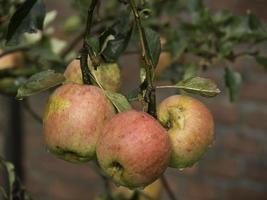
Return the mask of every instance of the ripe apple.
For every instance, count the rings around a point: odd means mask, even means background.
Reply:
[[[17,52],[15,53],[11,53],[4,56],[0,58],[0,70],[10,68],[19,67],[23,65],[23,56],[21,52]],[[0,54],[4,51],[0,49]]]
[[[95,158],[95,149],[96,143],[105,121],[110,118],[114,113],[114,109],[111,103],[107,99],[100,88],[94,86],[75,84],[77,83],[68,83],[58,87],[50,97],[46,107],[43,122],[43,126],[46,144],[49,150],[60,158],[72,162],[85,162]]]
[[[161,199],[162,187],[161,181],[158,179],[151,184],[147,186],[142,190],[139,190],[147,196],[145,198],[145,196],[141,194],[137,199],[138,200],[145,200],[149,198],[155,200],[159,200]],[[134,190],[130,190],[129,188],[121,186],[119,187],[112,185],[112,196],[119,199],[132,199],[134,194]]]
[[[104,89],[112,91],[118,91],[120,87],[121,81],[121,76],[119,66],[115,63],[102,63],[95,71],[91,63],[90,61],[88,64],[91,71],[102,85]],[[64,73],[65,77],[66,77],[67,81],[69,81],[82,84],[83,82],[82,77],[82,73],[80,67],[80,61],[76,59],[75,59],[68,65]]]
[[[172,152],[170,161],[168,166],[175,168],[182,168],[191,166],[200,159],[207,149],[212,143],[214,138],[214,123],[212,115],[208,109],[204,104],[197,100],[191,97],[187,96],[177,95],[169,97],[162,101],[158,108],[158,119],[163,126],[168,128],[168,132],[170,137],[172,148]]]
[[[112,178],[117,185],[125,186],[131,188],[144,187],[156,180],[165,170],[168,163],[171,150],[170,143],[166,130],[151,116],[146,113],[133,110],[129,110],[118,114],[111,118],[105,125],[102,133],[97,143],[96,150],[97,158],[100,166],[106,175]]]

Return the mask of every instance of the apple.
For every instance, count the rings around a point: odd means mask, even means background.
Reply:
[[[147,186],[142,190],[140,190],[142,193],[146,195],[146,197],[143,195],[141,193],[137,199],[138,200],[145,200],[149,198],[155,200],[159,200],[161,199],[162,187],[161,181],[158,179],[151,184]],[[112,196],[116,199],[132,199],[134,194],[134,190],[130,190],[129,188],[121,186],[119,187],[112,185]]]
[[[95,148],[97,140],[102,130],[104,122],[113,116],[115,113],[113,106],[105,96],[101,89],[95,86],[72,83],[68,83],[58,87],[50,97],[47,103],[43,119],[43,125],[45,140],[48,150],[64,160],[77,163],[91,160],[95,158]]]
[[[130,110],[118,114],[112,117],[105,125],[96,146],[96,151],[98,162],[104,173],[114,181],[118,185],[130,188],[144,187],[150,184],[163,174],[167,166],[171,151],[170,142],[166,130],[161,126],[159,122],[147,113],[134,110]]]
[[[6,55],[2,57],[0,57],[0,70],[10,68],[19,67],[23,65],[23,56],[21,52],[17,52],[15,53],[11,53]],[[4,51],[0,49],[0,54]]]
[[[163,126],[168,128],[168,132],[170,139],[172,147],[171,160],[170,158],[169,166],[175,168],[183,168],[191,166],[201,158],[208,148],[212,143],[214,139],[214,125],[213,116],[205,105],[198,100],[188,96],[178,95],[174,95],[167,98],[161,102],[158,108],[158,119]]]
[[[95,71],[91,63],[90,61],[88,64],[91,71],[102,85],[104,89],[112,91],[118,91],[120,87],[121,81],[121,76],[119,66],[115,63],[102,63]],[[65,76],[67,80],[68,81],[82,84],[83,82],[82,77],[82,73],[80,67],[80,61],[76,59],[75,59],[68,65],[64,73]]]

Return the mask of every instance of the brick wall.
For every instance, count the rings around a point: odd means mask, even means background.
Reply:
[[[223,89],[222,94],[216,98],[208,99],[201,98],[211,110],[214,115],[216,124],[216,141],[213,146],[199,163],[192,167],[184,170],[168,169],[167,174],[171,187],[179,198],[183,200],[207,200],[211,199],[222,200],[263,200],[267,198],[267,163],[266,159],[267,155],[267,124],[267,93],[265,90],[267,86],[266,72],[252,61],[241,59],[236,64],[236,69],[240,71],[245,81],[241,93],[241,99],[236,103],[229,103],[226,93]],[[40,200],[90,200],[103,191],[103,183],[95,171],[94,167],[91,163],[84,165],[75,165],[57,159],[46,152],[42,137],[42,128],[40,124],[34,120],[31,116],[24,112],[25,126],[25,136],[24,141],[25,145],[24,166],[26,170],[26,185],[33,195],[34,198]],[[247,0],[229,1],[208,1],[214,9],[224,8],[228,8],[239,13],[244,13],[247,8],[256,11],[259,16],[266,19],[267,16],[265,10],[267,6],[264,0],[259,0],[251,1]],[[124,92],[128,87],[133,87],[137,77],[134,62],[129,63],[129,58],[125,57],[121,62],[125,79]],[[3,144],[2,139],[4,132],[6,132],[6,108],[5,106],[6,98],[0,97],[1,104],[0,121],[0,155],[2,151]],[[43,94],[30,98],[34,108],[40,115],[43,111],[43,107],[47,98],[47,94]],[[222,80],[223,72],[223,68],[216,68],[202,75],[216,80],[220,87],[223,88],[223,84]],[[163,91],[158,94],[159,101],[173,92],[171,91]],[[163,199],[167,199],[166,194],[163,194]],[[131,75],[136,73],[136,77]]]

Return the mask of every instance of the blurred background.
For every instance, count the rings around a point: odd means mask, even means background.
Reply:
[[[203,76],[212,78],[223,91],[220,95],[212,99],[200,98],[210,109],[214,115],[216,126],[216,142],[199,163],[190,168],[182,170],[168,169],[166,175],[172,188],[179,200],[207,200],[211,199],[226,200],[262,200],[267,199],[267,101],[267,84],[266,71],[251,59],[238,59],[235,63],[235,69],[241,73],[244,81],[241,89],[240,98],[237,102],[231,103],[228,98],[221,75],[225,70],[219,67],[203,72]],[[95,171],[92,164],[76,165],[57,159],[46,151],[42,137],[42,125],[10,98],[0,95],[0,155],[5,155],[7,159],[15,158],[15,164],[20,165],[23,170],[18,172],[22,175],[26,187],[34,199],[43,200],[71,200],[75,199],[84,200],[93,199],[103,192],[103,181]],[[261,20],[267,21],[267,0],[230,0],[218,1],[206,0],[205,4],[213,11],[227,9],[239,15],[244,14],[249,10],[256,14]],[[137,70],[139,57],[135,55],[125,55],[119,60],[123,75],[122,93],[136,87],[138,78]],[[56,1],[46,0],[48,10],[58,10],[58,15],[54,23],[57,37],[61,37],[60,28],[64,19],[75,12],[69,5],[68,0],[60,0]],[[29,98],[32,108],[41,116],[48,97],[46,92]],[[157,96],[158,103],[168,95],[173,94],[172,90],[158,91]],[[10,145],[5,145],[4,141],[17,140]],[[21,132],[21,136],[9,135],[13,132]],[[161,199],[168,199],[164,191]],[[16,157],[17,150],[21,154],[21,158]],[[21,127],[16,124],[21,120]],[[19,140],[20,136],[22,139],[20,144]]]

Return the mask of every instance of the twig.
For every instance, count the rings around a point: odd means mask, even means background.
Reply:
[[[138,11],[134,0],[128,0],[130,4],[135,20],[138,29],[141,47],[142,53],[142,57],[145,62],[146,77],[145,81],[146,83],[146,87],[144,99],[146,102],[148,107],[147,108],[147,112],[151,115],[156,118],[156,98],[154,84],[153,82],[154,78],[154,66],[152,61],[149,55],[148,54],[147,49],[148,45],[147,40],[144,29],[141,22],[140,16]]]
[[[95,8],[96,8],[98,0],[92,0],[91,4],[88,11],[87,19],[86,28],[84,36],[83,46],[81,50],[81,57],[80,61],[83,80],[83,82],[86,84],[92,84],[92,82],[91,78],[93,77],[89,69],[88,64],[88,53],[89,55],[93,65],[95,66],[95,56],[91,47],[87,45],[86,40],[86,39],[90,34],[92,25],[93,17],[93,13]]]
[[[169,199],[174,200],[176,200],[176,198],[169,185],[164,175],[162,175],[161,179],[163,186],[165,189],[169,197]]]

